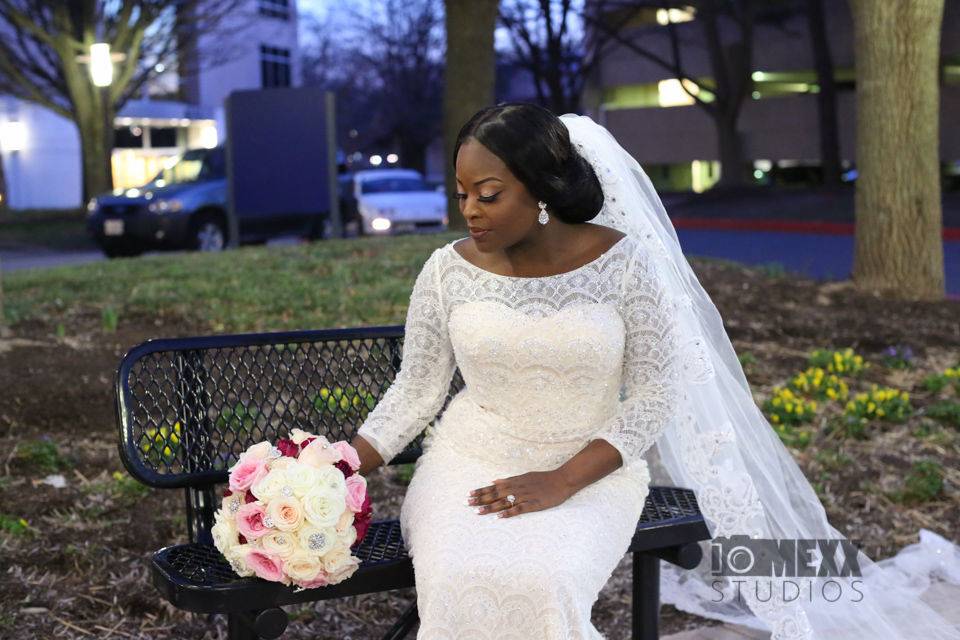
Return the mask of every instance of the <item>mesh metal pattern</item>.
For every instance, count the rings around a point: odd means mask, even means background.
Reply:
[[[695,518],[700,519],[702,516],[694,493],[691,489],[665,486],[658,486],[650,488],[639,522],[638,529],[642,529],[646,525],[661,525],[671,520],[678,519]]]
[[[343,337],[344,330],[267,334],[257,334],[258,342],[250,345],[250,336],[229,336],[144,343],[125,357],[118,374],[119,415],[124,433],[124,455],[132,472],[150,485],[181,476],[213,473],[212,482],[226,478],[226,471],[247,447],[261,441],[285,437],[293,427],[320,434],[331,440],[349,440],[395,378],[400,365],[402,349],[402,326],[384,328],[396,334],[373,337]],[[421,452],[422,432],[394,462],[409,462]],[[443,408],[464,385],[458,369]]]
[[[167,548],[158,552],[156,560],[169,566],[180,580],[195,586],[223,586],[243,579],[236,574],[223,556],[214,546],[200,543],[192,543]],[[360,571],[366,566],[370,566],[385,562],[407,561],[408,557],[401,535],[399,521],[395,519],[372,523],[360,544],[351,550],[361,561]]]

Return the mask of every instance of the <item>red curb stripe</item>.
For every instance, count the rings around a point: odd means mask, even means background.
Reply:
[[[680,217],[671,219],[675,228],[710,230],[734,230],[808,233],[834,235],[853,235],[855,227],[853,223],[840,223],[821,221],[772,220],[768,219],[762,220],[750,219],[728,218]],[[943,229],[943,240],[960,240],[960,228],[952,227]]]

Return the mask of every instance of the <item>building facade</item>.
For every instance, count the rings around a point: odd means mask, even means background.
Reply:
[[[187,149],[200,147],[211,148],[223,142],[226,129],[223,103],[232,91],[262,88],[300,86],[301,78],[296,0],[243,0],[242,6],[219,22],[214,32],[201,33],[192,41],[182,43],[174,69],[157,68],[158,75],[137,99],[127,101],[114,120],[115,146],[111,160],[114,186],[118,191],[144,184]],[[7,185],[8,206],[12,209],[43,209],[82,207],[82,171],[80,141],[76,126],[70,121],[38,105],[9,96],[0,96],[0,147]]]
[[[673,73],[618,42],[609,48],[589,80],[584,102],[585,110],[608,128],[645,169],[660,189],[702,191],[715,183],[720,173],[717,130],[711,117],[693,101]],[[819,167],[820,157],[817,99],[818,87],[806,15],[797,11],[766,15],[755,27],[751,97],[744,102],[737,128],[746,159],[753,162],[756,179],[763,181],[769,172],[797,167]],[[663,59],[673,60],[667,26],[670,21],[678,36],[685,74],[706,84],[712,81],[713,69],[695,9],[651,10],[635,16],[622,35]],[[846,1],[824,2],[826,32],[835,71],[840,154],[845,166],[855,167],[855,126],[856,106],[852,17]],[[947,171],[960,171],[960,128],[956,121],[960,106],[960,3],[947,1],[941,40],[942,58],[940,152]],[[733,23],[724,23],[720,35],[727,45],[739,36]]]

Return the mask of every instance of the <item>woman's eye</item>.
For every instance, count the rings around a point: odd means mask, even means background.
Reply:
[[[490,196],[479,196],[478,199],[479,201],[489,203],[495,201],[498,194],[495,194]],[[467,193],[454,193],[454,197],[459,200],[465,200],[467,197]]]
[[[456,198],[454,199],[462,200],[466,198],[468,194],[462,193],[455,193],[454,197]]]

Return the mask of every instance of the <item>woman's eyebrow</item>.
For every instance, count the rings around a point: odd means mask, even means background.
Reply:
[[[504,182],[499,178],[492,176],[490,176],[475,182],[474,185],[477,186],[485,182],[493,180]],[[462,184],[462,182],[459,178],[455,178],[456,182]]]

